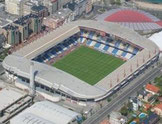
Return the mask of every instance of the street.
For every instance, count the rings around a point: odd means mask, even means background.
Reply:
[[[135,83],[128,89],[121,94],[110,102],[109,104],[102,108],[101,109],[101,110],[96,113],[89,118],[82,123],[84,124],[97,124],[101,121],[111,112],[119,105],[124,103],[128,98],[144,85],[148,83],[151,79],[153,79],[158,76],[162,74],[161,70],[162,68],[162,67],[158,68],[155,68],[154,70],[147,74],[142,78]]]

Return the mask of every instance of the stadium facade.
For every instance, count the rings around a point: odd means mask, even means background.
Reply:
[[[60,99],[66,99],[81,105],[81,104],[86,105],[85,102],[96,102],[101,100],[107,97],[128,84],[150,66],[157,62],[159,57],[159,48],[151,41],[141,36],[135,32],[129,29],[116,24],[110,22],[98,21],[86,20],[82,20],[66,24],[58,29],[49,33],[42,38],[35,41],[14,53],[6,57],[3,62],[3,67],[5,68],[7,76],[15,80],[15,85],[22,89],[28,89],[30,86],[30,66],[31,61],[33,64],[35,88],[37,92],[44,96],[44,97],[53,101],[56,101]],[[78,44],[84,44],[87,46],[100,51],[101,52],[115,56],[122,59],[127,61],[119,67],[114,71],[102,79],[97,83],[93,86],[83,81],[68,73],[58,69],[49,65],[51,59],[63,53],[72,47]]]

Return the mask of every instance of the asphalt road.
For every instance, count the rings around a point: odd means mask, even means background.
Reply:
[[[83,122],[83,124],[97,124],[102,120],[112,111],[119,105],[124,103],[128,98],[136,92],[144,85],[148,83],[148,82],[156,77],[161,75],[162,73],[161,68],[162,70],[162,67],[158,68],[157,68],[144,76],[144,77],[139,80],[133,85],[128,89],[126,90],[117,97],[111,101],[108,105],[104,107],[99,111]]]

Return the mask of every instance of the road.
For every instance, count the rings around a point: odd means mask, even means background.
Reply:
[[[97,124],[102,120],[112,111],[119,105],[124,103],[128,98],[136,92],[144,85],[148,83],[148,82],[156,77],[161,75],[162,73],[161,68],[162,70],[162,67],[158,68],[157,68],[152,71],[144,76],[144,77],[139,80],[133,85],[130,88],[125,91],[120,95],[111,101],[108,105],[104,107],[99,111],[83,122],[83,124]]]

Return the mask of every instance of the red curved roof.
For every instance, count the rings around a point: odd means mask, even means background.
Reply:
[[[109,16],[104,19],[105,21],[118,22],[153,22],[153,20],[144,14],[139,12],[140,11],[137,11],[129,9],[124,9],[126,10],[121,10],[116,12]]]
[[[162,26],[162,21],[159,21],[155,23],[159,24],[158,25]]]
[[[130,28],[137,31],[142,31],[153,30],[157,30],[162,29],[162,21],[153,15],[152,15],[149,13],[141,10],[128,8],[120,8],[116,9],[112,9],[102,14],[95,18],[98,20],[117,23],[118,24],[122,25],[122,26]]]

